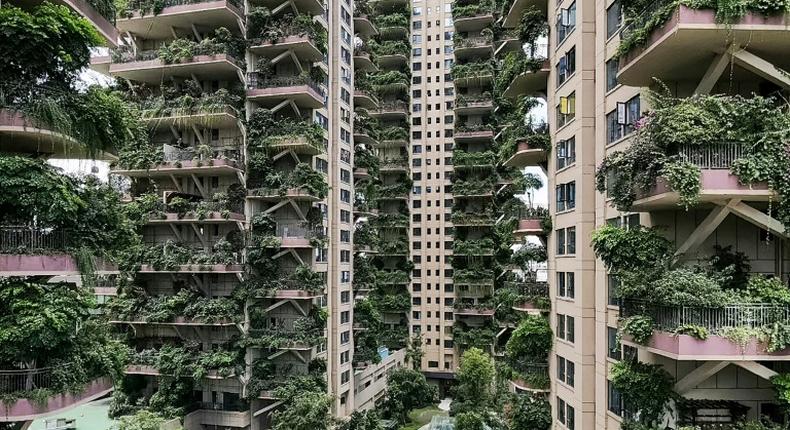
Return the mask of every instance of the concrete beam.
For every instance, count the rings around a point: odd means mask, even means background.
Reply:
[[[681,396],[687,393],[695,387],[720,371],[731,363],[727,361],[709,361],[696,368],[686,375],[675,384],[674,391]]]
[[[771,63],[744,49],[732,51],[732,56],[737,64],[745,69],[762,77],[784,88],[785,90],[790,89],[790,74]]]
[[[757,362],[753,361],[746,361],[744,362],[733,362],[737,365],[762,378],[766,380],[770,380],[774,376],[778,374],[777,372]]]
[[[728,206],[732,212],[749,222],[776,235],[786,239],[789,237],[786,232],[784,225],[779,221],[772,217],[742,202],[738,202],[737,204]]]
[[[708,215],[685,240],[675,253],[675,258],[687,253],[692,252],[706,240],[716,229],[730,213],[730,206],[738,203],[741,201],[733,199],[725,206],[716,206]]]
[[[719,79],[730,62],[731,55],[729,51],[718,55],[710,65],[703,76],[695,91],[695,94],[709,94]]]

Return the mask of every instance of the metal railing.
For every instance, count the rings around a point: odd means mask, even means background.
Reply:
[[[311,238],[319,235],[316,229],[306,227],[301,223],[277,223],[276,228],[276,236],[282,239],[293,238]]]
[[[637,15],[626,20],[620,31],[620,40],[628,39],[634,31],[644,27],[649,19],[650,20],[656,12],[667,4],[666,0],[660,1],[653,1],[641,12]]]
[[[729,169],[734,161],[744,156],[744,145],[738,142],[727,142],[710,145],[701,146],[695,145],[684,145],[680,147],[679,154],[682,158],[703,169]]]
[[[455,49],[462,48],[466,48],[484,46],[493,44],[493,36],[475,36],[477,37],[460,38],[454,45]]]
[[[192,148],[186,149],[180,149],[166,144],[163,156],[163,161],[169,162],[180,161],[189,161],[195,159],[205,160],[226,158],[231,160],[242,161],[242,153],[240,149],[212,148],[211,154],[200,154],[197,150]],[[238,143],[236,138],[229,138],[232,139],[228,142],[228,146],[234,146]]]
[[[790,307],[771,304],[752,303],[746,304],[731,304],[716,308],[709,307],[673,306],[658,305],[638,300],[624,300],[621,307],[621,315],[625,317],[640,315],[648,316],[653,320],[655,328],[665,331],[673,331],[677,328],[684,325],[696,325],[704,327],[714,333],[726,328],[739,327],[757,329],[779,323],[785,324],[790,323]]]
[[[393,101],[385,101],[380,103],[380,107],[379,112],[395,111],[404,111],[408,112],[408,103],[401,100],[395,100]]]
[[[67,232],[62,230],[53,230],[22,226],[0,226],[0,252],[17,252],[23,250],[43,249],[56,250],[65,249],[69,244]]]
[[[250,408],[242,402],[230,402],[226,403],[212,402],[199,402],[195,404],[197,409],[218,411],[241,412],[245,411]]]
[[[274,88],[294,86],[306,85],[324,97],[324,92],[318,83],[312,79],[306,76],[265,76],[257,72],[251,72],[247,74],[247,85],[248,89],[257,89]]]
[[[0,370],[0,395],[45,388],[50,388],[52,385],[52,367],[44,367],[46,368],[30,369],[6,370]]]
[[[162,8],[169,7],[210,2],[215,0],[159,0],[158,3],[160,3]],[[144,10],[150,7],[150,0],[128,0],[126,10]],[[241,9],[242,0],[226,0],[231,4]]]

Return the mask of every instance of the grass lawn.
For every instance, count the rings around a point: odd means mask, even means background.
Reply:
[[[447,415],[447,412],[441,410],[434,406],[430,406],[428,407],[414,410],[409,413],[409,421],[400,430],[417,430],[426,424],[430,423],[433,416],[440,415]]]

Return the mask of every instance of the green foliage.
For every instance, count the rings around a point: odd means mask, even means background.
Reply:
[[[668,410],[670,401],[677,397],[673,390],[674,384],[672,376],[659,365],[642,363],[634,360],[623,360],[614,364],[610,372],[612,386],[622,394],[624,400],[634,412],[638,412],[639,422],[645,424],[657,424],[661,422],[662,415]]]
[[[491,357],[480,349],[474,347],[464,351],[456,377],[457,384],[453,389],[454,396],[451,406],[451,415],[456,415],[468,412],[476,412],[485,414],[495,407],[494,363]]]
[[[742,290],[748,286],[758,289],[759,293],[754,295],[761,296],[765,296],[772,293],[773,287],[777,286],[775,282],[770,281],[762,276],[756,276],[751,279],[749,277],[750,266],[748,257],[742,252],[733,252],[731,246],[723,247],[719,245],[714,245],[714,255],[707,261],[710,265],[709,274],[717,277],[722,287],[726,290]],[[776,292],[786,291],[786,288],[777,288]],[[769,285],[762,284],[759,280],[765,280]]]
[[[381,401],[377,404],[377,408],[381,411],[384,417],[395,420],[400,423],[405,423],[411,410],[429,405],[438,401],[438,392],[437,387],[428,384],[424,375],[419,371],[406,368],[397,368],[389,374],[388,381],[388,387],[385,395]]]
[[[661,27],[672,15],[680,4],[693,9],[715,9],[717,22],[728,24],[733,24],[750,12],[762,15],[774,15],[790,12],[790,4],[784,1],[748,0],[744,1],[728,0],[680,0],[662,1],[651,13],[643,14],[648,5],[645,1],[632,0],[623,3],[624,17],[624,25],[629,25],[633,27],[626,37],[622,40],[617,50],[617,55],[624,56],[633,50],[646,44],[653,31]]]
[[[514,359],[522,359],[526,358],[535,360],[541,362],[545,362],[552,347],[553,334],[548,321],[545,317],[537,315],[529,315],[520,322],[518,326],[513,332],[507,343],[506,349],[508,357]]]
[[[90,48],[102,42],[90,22],[71,12],[68,7],[46,2],[29,10],[24,10],[11,5],[4,5],[0,10],[0,29],[4,42],[0,48],[0,54],[4,60],[0,66],[0,95],[13,98],[26,96],[31,87],[42,85],[68,88],[75,83],[81,70],[90,63]]]
[[[166,420],[158,414],[147,410],[140,410],[133,415],[121,417],[118,427],[118,430],[159,430]]]
[[[480,413],[472,411],[459,413],[455,418],[455,430],[486,430],[489,428],[486,424],[485,416]]]
[[[728,167],[745,184],[766,183],[781,196],[790,189],[786,176],[790,163],[782,148],[790,129],[790,113],[775,99],[758,96],[751,97],[716,95],[697,95],[681,99],[671,97],[666,87],[663,92],[650,94],[650,103],[654,110],[635,124],[636,138],[627,150],[610,153],[602,163],[596,175],[597,187],[600,192],[608,192],[619,210],[628,210],[637,196],[654,188],[658,176],[664,176],[681,198],[681,204],[687,207],[693,205],[698,197],[700,184],[700,168],[691,164],[706,151],[717,153],[727,151],[740,154]],[[780,198],[778,218],[785,224],[790,219],[790,207]]]
[[[309,15],[285,13],[274,16],[267,7],[254,7],[247,13],[247,39],[249,45],[254,46],[269,42],[276,43],[287,36],[306,36],[311,39],[322,53],[326,53],[327,47],[327,30]]]
[[[696,339],[701,340],[706,340],[708,337],[708,331],[705,327],[694,324],[685,324],[676,328],[673,332],[677,335],[688,335]]]
[[[623,333],[631,336],[633,341],[639,344],[646,344],[648,340],[652,337],[653,331],[653,321],[650,317],[642,315],[635,315],[630,317],[622,319],[620,322],[620,328]]]
[[[661,235],[657,229],[640,226],[628,229],[607,225],[599,228],[592,234],[592,245],[597,257],[601,259],[609,270],[616,272],[631,270],[637,270],[654,268],[665,264],[671,245],[669,241]]]
[[[510,417],[510,430],[549,430],[552,421],[551,414],[551,407],[548,401],[543,397],[539,395],[530,396],[526,395],[518,395],[512,403]]]
[[[354,411],[351,415],[348,421],[341,423],[337,430],[385,430],[383,425],[376,410],[367,410],[363,411]]]
[[[780,373],[770,378],[771,383],[773,384],[773,388],[776,394],[776,397],[780,405],[786,410],[790,407],[790,373]]]
[[[543,66],[544,58],[536,58],[533,56],[528,56],[522,51],[517,52],[511,52],[506,55],[501,64],[494,85],[496,92],[500,93],[504,92],[513,80],[518,76],[524,73],[537,71]]]
[[[293,398],[287,403],[284,409],[275,411],[272,417],[273,424],[272,430],[310,430],[330,428],[333,420],[330,414],[330,407],[332,404],[332,397],[326,394],[319,392],[309,391]]]

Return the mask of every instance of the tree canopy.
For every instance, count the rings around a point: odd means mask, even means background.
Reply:
[[[396,420],[402,423],[406,422],[409,411],[418,408],[423,407],[438,401],[438,391],[437,387],[429,385],[424,375],[420,372],[416,370],[404,368],[398,368],[389,375],[387,391],[379,407],[383,412],[385,417]]]

